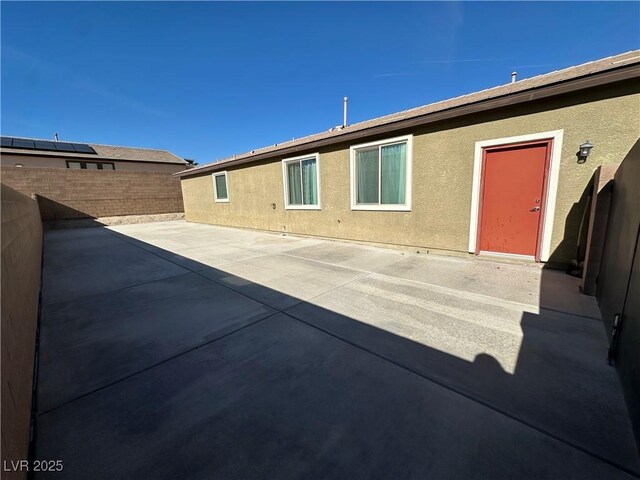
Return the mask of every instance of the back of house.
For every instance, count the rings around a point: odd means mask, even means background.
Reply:
[[[177,173],[181,179],[186,217],[189,221],[445,251],[451,253],[507,256],[561,265],[575,261],[584,223],[592,178],[598,166],[621,162],[640,135],[640,51],[634,51],[432,104],[256,150],[226,160]]]

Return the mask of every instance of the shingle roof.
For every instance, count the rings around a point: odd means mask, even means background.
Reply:
[[[0,147],[0,153],[45,156],[52,156],[68,158],[76,158],[100,160],[132,161],[139,162],[162,163],[187,165],[187,163],[181,158],[165,150],[131,147],[104,145],[88,143],[88,145],[95,150],[96,154],[73,152],[66,152],[54,150],[36,150],[8,147]],[[50,139],[46,140],[22,137],[10,137],[51,143]]]
[[[177,163],[184,164],[188,163],[181,158],[165,150],[128,147],[113,146],[94,144],[89,145],[101,156],[117,160],[132,160],[146,162]]]
[[[640,63],[640,50],[635,50],[598,60],[503,85],[442,101],[395,113],[339,128],[330,130],[274,145],[257,149],[216,162],[174,174],[180,176],[189,176],[220,169],[237,164],[250,162],[252,158],[257,157],[255,161],[265,158],[265,154],[272,153],[274,157],[278,152],[310,144],[319,140],[336,139],[330,143],[339,143],[348,134],[385,125],[389,125],[406,120],[430,115],[434,113],[526,91],[583,77]]]

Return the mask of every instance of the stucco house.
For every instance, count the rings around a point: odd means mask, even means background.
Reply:
[[[0,165],[6,167],[66,168],[129,171],[147,171],[173,173],[188,169],[188,162],[166,150],[79,143],[28,138],[2,136],[0,148]]]
[[[640,51],[633,51],[527,79],[256,150],[226,160],[177,173],[181,179],[186,217],[189,221],[451,252],[505,256],[562,264],[573,260],[594,172],[599,165],[621,162],[640,135]]]

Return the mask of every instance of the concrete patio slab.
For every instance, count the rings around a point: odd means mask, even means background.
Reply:
[[[608,341],[600,321],[547,310],[534,314],[510,302],[451,289],[435,288],[427,285],[374,274],[350,283],[342,288],[290,308],[286,313],[449,387],[477,399],[556,437],[633,469],[640,468],[634,448],[620,449],[615,445],[633,445],[633,438],[626,420],[628,415],[616,371],[604,361]]]
[[[77,300],[45,305],[42,312],[40,343],[40,380],[38,388],[38,411],[46,411],[73,399],[126,377],[265,317],[274,312],[270,308],[245,298],[194,273],[180,275],[102,294],[87,296]]]
[[[200,263],[202,267],[219,267],[226,264],[247,261],[266,254],[259,251],[241,247],[234,244],[225,243],[220,245],[208,245],[197,247],[192,246],[190,247],[173,249],[166,255],[166,250],[160,254],[164,258],[166,258],[182,266],[184,261],[190,262],[193,261]],[[192,263],[183,264],[189,268],[194,268]]]
[[[191,229],[184,230],[184,222],[163,222],[170,224],[162,227],[157,232],[142,228],[138,225],[125,225],[111,228],[112,231],[132,236],[151,245],[169,249],[175,252],[181,250],[186,252],[191,248],[200,249],[207,246],[214,246],[229,245],[250,250],[256,250],[262,253],[276,253],[317,244],[322,242],[315,239],[298,237],[280,234],[273,234],[265,236],[263,233],[254,231],[221,227],[221,237],[219,242],[211,243],[210,232],[204,225],[198,225]]]
[[[90,244],[76,246],[73,242],[57,246],[55,252],[50,252],[45,246],[44,255],[48,259],[43,271],[42,280],[43,304],[55,303],[98,293],[102,293],[188,272],[188,270],[154,255],[140,255],[140,248],[121,241],[114,244],[105,245],[101,248]]]
[[[46,232],[35,457],[63,459],[62,478],[545,478],[627,478],[640,475],[640,464],[615,369],[604,364],[606,342],[603,327],[590,298],[579,295],[574,278],[532,266],[426,255],[321,240],[179,222]]]
[[[122,243],[107,231],[101,228],[83,228],[81,229],[47,231],[47,240],[43,247],[43,266],[54,268],[67,266],[79,252],[84,251],[92,252],[95,254],[106,251],[111,247],[116,246],[120,246]],[[74,231],[83,232],[78,235],[74,235]],[[73,248],[69,248],[69,243],[73,243]],[[86,234],[87,230],[91,234]]]
[[[599,318],[599,311],[594,297],[579,295],[579,280],[558,271],[541,269],[539,265],[502,263],[485,259],[481,260],[458,258],[433,255],[413,255],[379,271],[381,274],[492,296],[506,300],[538,306],[541,308],[554,309],[585,316]],[[545,278],[542,282],[543,271]]]
[[[236,245],[246,248],[268,253],[282,253],[301,248],[309,248],[322,243],[322,240],[284,235],[278,235],[274,234],[266,236],[259,234],[254,237],[248,238],[236,242]]]
[[[305,246],[287,251],[286,253],[294,256],[369,272],[375,272],[385,267],[387,267],[405,258],[405,253],[388,249],[336,242],[331,242],[327,241],[310,246]]]
[[[626,478],[622,472],[522,424],[319,331],[281,314],[248,328],[56,410],[41,418],[37,458],[66,458],[62,478],[294,478],[384,478],[511,479],[526,471],[529,478]],[[47,474],[47,478],[58,478],[57,474]]]
[[[273,254],[266,256],[261,256],[250,260],[229,264],[218,269],[202,269],[201,274],[249,297],[257,300],[279,310],[287,308],[301,301],[305,301],[367,274],[359,271],[280,254]]]

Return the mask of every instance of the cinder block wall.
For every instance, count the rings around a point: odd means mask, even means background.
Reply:
[[[42,239],[42,226],[37,201],[2,184],[1,189],[1,292],[2,299],[1,320],[1,414],[2,461],[27,459],[31,406],[33,373],[41,271]],[[7,474],[7,478],[22,478],[23,474]]]
[[[37,194],[39,198],[40,209],[43,220],[131,215],[144,215],[170,213],[178,213],[184,211],[180,181],[169,173],[159,172],[147,172],[61,169],[49,168],[1,167],[2,183],[26,195]]]

